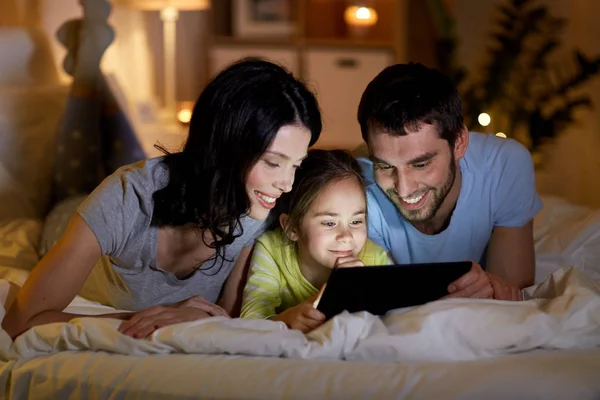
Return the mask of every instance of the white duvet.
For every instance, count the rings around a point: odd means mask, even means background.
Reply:
[[[218,317],[161,328],[148,339],[134,339],[121,334],[116,330],[121,321],[115,319],[83,317],[74,319],[68,323],[55,323],[32,328],[12,342],[4,331],[0,331],[0,352],[4,359],[29,358],[64,351],[97,350],[130,355],[143,355],[177,353],[216,354],[232,354],[309,359],[336,359],[395,362],[414,361],[448,361],[471,360],[539,349],[567,349],[600,347],[600,285],[573,267],[556,271],[542,283],[526,290],[533,299],[523,302],[509,302],[486,300],[457,299],[433,302],[422,306],[396,310],[381,318],[365,313],[343,313],[308,335],[287,328],[281,323],[263,320],[229,319]],[[93,313],[106,312],[106,308],[78,299],[66,311],[76,313]],[[8,281],[0,279],[0,299],[5,300],[12,284]]]

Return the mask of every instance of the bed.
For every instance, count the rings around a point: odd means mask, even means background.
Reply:
[[[504,333],[482,318],[479,324],[464,324],[469,317],[456,313],[453,325],[441,316],[437,326],[424,330],[423,338],[403,346],[380,339],[378,348],[363,345],[366,338],[377,338],[379,325],[365,316],[345,315],[346,319],[308,338],[298,332],[288,331],[269,321],[216,320],[209,324],[184,324],[161,330],[149,340],[133,340],[117,333],[118,320],[85,318],[74,320],[69,324],[50,324],[30,330],[12,344],[4,332],[0,332],[0,379],[6,399],[43,398],[138,398],[314,399],[376,398],[380,399],[419,398],[472,399],[536,398],[553,399],[597,399],[600,394],[600,346],[600,305],[599,286],[587,273],[578,275],[598,258],[598,235],[600,224],[600,212],[587,210],[585,237],[562,235],[574,220],[580,226],[583,211],[558,200],[550,199],[561,218],[551,219],[552,208],[545,209],[536,230],[537,247],[547,249],[538,255],[548,271],[552,260],[571,260],[576,268],[564,269],[555,264],[553,275],[558,283],[570,273],[577,282],[585,281],[594,288],[593,303],[569,313],[570,322],[551,326],[544,321],[524,327],[518,321],[523,319],[522,310],[510,311],[509,321],[504,321],[506,314],[488,307],[478,310],[504,322]],[[4,303],[25,279],[36,258],[36,239],[42,229],[42,220],[16,220],[1,224],[0,300]],[[103,312],[107,308],[77,297],[69,307],[71,312]],[[482,338],[496,337],[486,349],[487,339],[473,347],[475,333],[465,342],[459,330],[466,325]],[[514,342],[507,344],[497,344],[497,338],[508,338]],[[567,326],[585,331],[565,333],[563,328]],[[515,338],[508,334],[511,327],[520,327]],[[551,341],[562,334],[562,343]],[[587,247],[595,252],[579,252]]]
[[[0,332],[0,381],[3,398],[89,398],[322,399],[379,399],[420,398],[471,399],[537,398],[552,399],[600,399],[600,211],[576,206],[561,199],[544,196],[544,209],[534,222],[537,266],[536,285],[527,292],[534,299],[516,306],[488,300],[476,301],[455,300],[399,311],[381,319],[364,313],[344,314],[307,336],[285,329],[276,322],[214,319],[163,328],[147,340],[134,340],[117,333],[118,320],[79,318],[68,324],[51,324],[31,329],[13,343],[4,332]],[[0,82],[0,258],[0,302],[8,305],[38,259],[45,232],[53,225],[48,216],[50,171],[54,129],[60,120],[68,88],[54,81],[37,81],[28,76],[17,85]],[[69,307],[70,312],[91,313],[107,312],[107,308],[78,297]],[[12,35],[23,40],[23,32],[0,30],[0,38]]]

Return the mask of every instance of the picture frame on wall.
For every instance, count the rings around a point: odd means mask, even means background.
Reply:
[[[246,37],[289,37],[293,35],[295,31],[295,25],[293,17],[294,0],[234,0],[233,17],[233,27],[235,36],[243,38]]]

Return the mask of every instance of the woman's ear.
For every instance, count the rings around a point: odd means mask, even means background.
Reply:
[[[288,230],[287,228],[287,224],[289,219],[289,215],[284,213],[281,213],[279,217],[279,221],[282,228],[290,240],[294,241],[298,241],[298,236],[296,231],[297,230],[293,229]]]

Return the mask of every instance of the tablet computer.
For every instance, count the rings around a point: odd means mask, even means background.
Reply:
[[[375,315],[383,315],[387,312],[394,309],[419,305],[439,299],[448,294],[447,286],[471,270],[472,262],[453,262],[359,267],[337,268],[333,270],[327,282],[320,298],[315,301],[315,307],[329,319],[345,310],[351,313],[361,311],[367,311]]]

